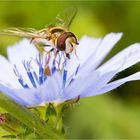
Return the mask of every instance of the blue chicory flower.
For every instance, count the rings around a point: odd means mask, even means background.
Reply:
[[[114,46],[120,39],[122,37],[122,33],[111,33],[102,38],[93,38],[86,36],[82,37],[76,49],[77,56],[73,53],[71,54],[70,59],[65,61],[63,52],[59,53],[56,61],[54,58],[54,54],[52,51],[51,56],[45,55],[41,56],[36,48],[33,44],[30,44],[30,41],[26,39],[21,40],[20,42],[15,45],[8,47],[7,52],[8,56],[8,60],[4,57],[0,55],[0,69],[1,67],[0,76],[0,91],[4,93],[9,96],[17,102],[25,106],[36,106],[45,103],[51,102],[62,101],[61,102],[79,97],[81,98],[91,96],[102,94],[112,90],[129,81],[140,80],[140,71],[127,77],[111,82],[110,82],[113,77],[118,73],[130,67],[140,61],[140,44],[138,43],[132,45],[128,47],[116,55],[105,63],[101,65],[101,64],[104,59]],[[45,66],[48,61],[51,62],[47,65],[49,65],[51,72],[51,76],[46,76],[44,73]]]

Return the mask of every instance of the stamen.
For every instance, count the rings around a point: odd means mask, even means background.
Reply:
[[[47,78],[47,77],[44,73],[43,63],[40,55],[41,54],[37,55],[36,59],[32,58],[38,66],[38,75],[37,73],[33,68],[31,65],[31,60],[29,61],[23,60],[22,63],[26,71],[28,77],[30,81],[33,86],[33,87],[37,88],[37,85],[41,85]],[[26,83],[22,77],[22,76],[19,72],[16,66],[15,64],[13,70],[16,76],[17,78],[18,76],[18,80],[20,84],[21,84],[23,88],[29,88],[28,84],[26,84]],[[50,59],[49,56],[48,59]]]
[[[36,72],[34,70],[33,73],[34,77],[38,84],[40,84],[39,78],[37,76]]]
[[[62,54],[63,56],[62,52],[60,53],[58,53],[58,65],[60,66],[62,58]]]
[[[19,83],[21,84],[23,88],[29,88],[29,86],[25,83],[23,79],[16,66],[15,64],[13,70],[15,74],[18,78]]]
[[[59,58],[59,66],[61,70],[63,70],[65,66],[66,61],[64,52],[61,52],[61,54]]]
[[[67,76],[67,70],[64,69],[63,76],[63,84],[65,87]]]
[[[79,70],[80,66],[80,64],[79,64],[76,70],[75,75],[76,76]]]
[[[50,59],[51,57],[49,53],[48,56],[45,57],[45,63],[48,64],[49,64]]]
[[[36,61],[39,67],[39,83],[42,84],[46,79],[46,77],[44,73],[44,69],[42,65],[43,65],[42,62],[40,54],[39,54],[37,58],[36,56]],[[49,58],[48,57],[48,59],[49,59]]]
[[[43,79],[44,75],[44,69],[41,67],[39,67],[39,78],[40,84],[42,84],[44,80],[44,77]]]
[[[74,81],[77,74],[79,70],[80,67],[80,63],[76,69],[75,73],[73,74],[72,78],[69,83],[68,85],[69,85]]]
[[[56,71],[55,60],[54,58],[53,63],[52,70],[52,74]]]
[[[19,83],[21,84],[23,88],[28,88],[30,87],[26,84],[24,82],[22,79],[18,79]]]
[[[24,59],[23,64],[25,69],[30,80],[33,86],[36,88],[37,86],[35,82],[34,78],[31,71],[31,66],[30,65],[31,61],[27,61],[27,63]]]

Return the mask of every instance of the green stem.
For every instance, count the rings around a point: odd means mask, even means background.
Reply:
[[[61,138],[63,137],[59,135],[50,128],[49,126],[45,125],[44,121],[39,118],[39,117],[29,110],[21,105],[12,100],[12,99],[1,93],[0,98],[0,106],[6,110],[17,119],[23,123],[37,134],[42,138]]]

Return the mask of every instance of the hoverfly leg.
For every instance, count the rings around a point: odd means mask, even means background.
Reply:
[[[51,45],[41,45],[44,47],[51,47]]]
[[[34,37],[32,37],[30,41],[31,44],[36,38]]]
[[[56,56],[54,58],[56,63],[57,63],[59,70],[60,70],[59,62],[58,62],[56,58],[58,53],[59,53],[59,50],[57,50],[54,56]]]
[[[75,56],[76,56],[78,60],[80,60],[77,54],[76,49],[74,49]]]
[[[47,53],[49,52],[45,50],[44,47],[41,46],[37,44],[34,45],[40,50]]]
[[[54,49],[55,48],[50,49],[52,50],[46,51],[43,47],[42,50],[45,50],[43,51],[47,53],[45,54],[50,56],[50,54]]]
[[[77,103],[80,99],[80,95],[76,98],[75,103]]]
[[[49,56],[51,52],[54,51],[54,48],[50,49],[48,52],[46,51]]]
[[[46,76],[50,76],[51,74],[51,70],[49,66],[49,64],[51,57],[50,53],[55,49],[53,47],[52,49],[47,52],[46,50],[46,55],[48,55],[48,59],[45,65],[44,73]]]
[[[69,60],[70,59],[70,55],[67,53],[66,52],[66,56]]]
[[[53,48],[48,51],[46,51],[48,55],[49,54],[53,51],[54,51],[54,48]]]
[[[47,57],[47,60],[45,64],[44,70],[44,74],[48,76],[52,75],[51,74],[51,71],[49,65],[49,64],[51,57],[50,52]]]
[[[46,51],[47,55],[51,55],[50,54],[53,50],[54,52],[54,48],[53,48],[48,51]]]
[[[53,47],[50,51],[49,49],[49,53],[55,50],[54,49]]]
[[[48,123],[49,119],[49,117],[46,121],[45,119],[45,123]]]
[[[57,50],[55,54],[55,59],[56,57],[59,52],[59,50]]]
[[[41,45],[40,47],[42,51],[46,52],[49,52],[47,51],[45,49],[45,47],[51,47],[51,45]],[[53,52],[52,48],[50,51],[49,50],[50,53],[52,49]]]

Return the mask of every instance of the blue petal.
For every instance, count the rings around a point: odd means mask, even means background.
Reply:
[[[101,74],[100,75],[100,76],[94,85],[91,81],[91,84],[89,84],[88,88],[86,88],[85,92],[84,90],[81,96],[80,94],[80,97],[84,97],[96,95],[96,92],[109,82],[116,73],[118,71],[112,71],[107,73]]]
[[[32,85],[29,78],[28,77],[27,73],[22,63],[23,59],[25,62],[25,60],[27,61],[35,59],[33,60],[35,60],[37,55],[39,54],[39,53],[35,46],[33,44],[32,45],[28,39],[24,39],[22,40],[18,43],[17,43],[14,45],[8,47],[7,50],[8,58],[12,65],[16,64],[17,68],[22,76],[23,78],[24,76],[24,81],[30,86],[28,87],[32,87]],[[38,70],[38,65],[34,63],[36,62],[32,61],[32,65],[31,63],[33,69],[36,71]]]
[[[125,59],[122,59],[124,60],[119,63],[120,64],[113,66],[115,67],[111,67],[108,71],[102,71],[99,69],[96,70],[91,72],[86,73],[86,72],[82,75],[78,76],[78,75],[76,76],[74,81],[65,89],[64,90],[64,99],[71,99],[79,96],[80,94],[80,97],[84,97],[92,95],[95,93],[96,93],[96,91],[100,89],[110,81],[116,74],[116,72],[117,74],[120,68],[121,68],[125,61]]]
[[[76,49],[76,52],[78,56],[80,63],[81,66],[93,53],[94,55],[94,53],[102,40],[101,38],[93,38],[88,36],[84,36],[80,39],[79,44]]]
[[[30,43],[31,42],[27,39],[23,39],[18,43],[17,43],[14,45],[8,47],[7,50],[8,57],[9,61],[13,64],[21,63],[23,59],[24,60],[29,60],[30,58],[34,58],[35,60],[37,53],[38,55],[38,51],[34,45]]]
[[[13,69],[11,65],[5,57],[0,55],[0,69],[1,67],[0,74],[0,81],[4,82],[5,84],[9,84],[7,85],[14,87],[12,88],[17,88],[21,87],[19,83],[17,83],[19,82],[15,80],[16,77],[13,71]]]
[[[24,105],[28,104],[20,98],[16,96],[15,92],[11,89],[10,88],[5,86],[0,83],[0,91],[7,95],[17,102],[23,105]]]
[[[97,90],[101,89],[105,84],[107,84],[116,73],[116,71],[114,71],[103,74],[98,71],[93,71],[95,72],[92,72],[87,76],[83,78],[79,78],[74,81],[71,85],[64,90],[64,97],[65,95],[64,99],[66,100],[67,99],[71,99],[79,96],[81,97],[85,97],[90,96],[95,94]]]
[[[115,75],[116,71],[111,71],[113,72],[106,73],[102,75],[99,71],[96,71],[89,73],[87,76],[81,77],[78,78],[73,81],[71,85],[70,84],[67,88],[66,87],[62,93],[63,97],[62,98],[63,100],[67,100],[78,97],[78,96],[83,97],[90,96],[92,94],[96,93],[96,91],[100,89],[102,87],[108,82],[109,82],[114,75]]]
[[[76,51],[77,57],[74,52],[70,55],[70,60],[68,60],[67,65],[67,72],[68,70],[67,77],[67,81],[68,79],[70,80],[72,79],[69,79],[75,72],[79,64],[81,65],[84,64],[91,55],[94,54],[95,51],[99,44],[100,44],[101,40],[102,39],[97,38],[93,38],[86,36],[84,36],[80,39],[79,44],[76,49]]]
[[[61,95],[59,93],[63,86],[63,82],[62,77],[60,74],[60,72],[56,71],[52,76],[47,78],[47,80],[43,83],[44,84],[40,86],[40,93],[41,99],[43,103],[47,102],[51,102],[61,98]]]
[[[140,80],[140,72],[138,72],[125,78],[120,79],[116,81],[110,83],[106,85],[99,90],[97,91],[95,95],[97,95],[105,93],[114,89],[127,82],[131,81]]]
[[[14,90],[13,91],[16,96],[21,99],[25,102],[27,103],[24,105],[29,106],[36,106],[42,103],[41,95],[40,94],[40,90],[37,88],[33,88],[29,89],[25,88],[24,89]]]
[[[116,33],[111,33],[107,35],[102,39],[102,40],[100,44],[96,49],[96,50],[89,58],[84,64],[81,68],[79,72],[79,75],[83,75],[86,72],[90,72],[88,71],[94,70],[98,67],[106,56],[111,50],[114,46],[120,39],[122,37],[122,33],[120,33],[114,34]]]
[[[135,64],[140,61],[140,44],[136,43],[137,44],[134,44],[128,47],[124,50],[119,53],[109,60],[104,64],[103,65],[99,67],[99,70],[107,72],[108,71],[112,68],[116,66],[117,65],[118,65],[123,62],[123,64],[121,68],[120,68],[118,72],[120,72]]]
[[[67,60],[66,68],[67,72],[67,79],[68,81],[70,77],[74,74],[76,70],[79,65],[79,63],[80,63],[78,59],[74,53],[72,53],[70,57],[70,60]]]
[[[76,78],[69,86],[65,88],[63,92],[61,93],[63,97],[62,96],[62,100],[67,100],[78,97],[80,95],[84,93],[86,94],[86,90],[90,87],[91,84],[96,85],[96,83],[98,80],[100,76],[100,72],[95,71],[91,73],[90,72],[90,76],[89,74],[82,77]]]
[[[42,103],[40,96],[40,94],[39,90],[35,88],[31,89],[13,89],[3,85],[3,84],[0,83],[0,91],[7,95],[17,102],[25,106],[33,106],[38,105]]]
[[[122,62],[115,66],[110,68],[110,70],[106,72],[107,71],[102,71],[97,69],[97,70],[91,72],[85,73],[84,74],[80,76],[76,76],[74,81],[66,88],[64,90],[64,94],[62,91],[63,97],[64,99],[62,100],[66,100],[78,97],[78,96],[83,97],[91,96],[92,95],[96,94],[96,91],[100,89],[105,85],[112,79],[122,66],[123,63],[124,65],[125,60],[122,61]]]

